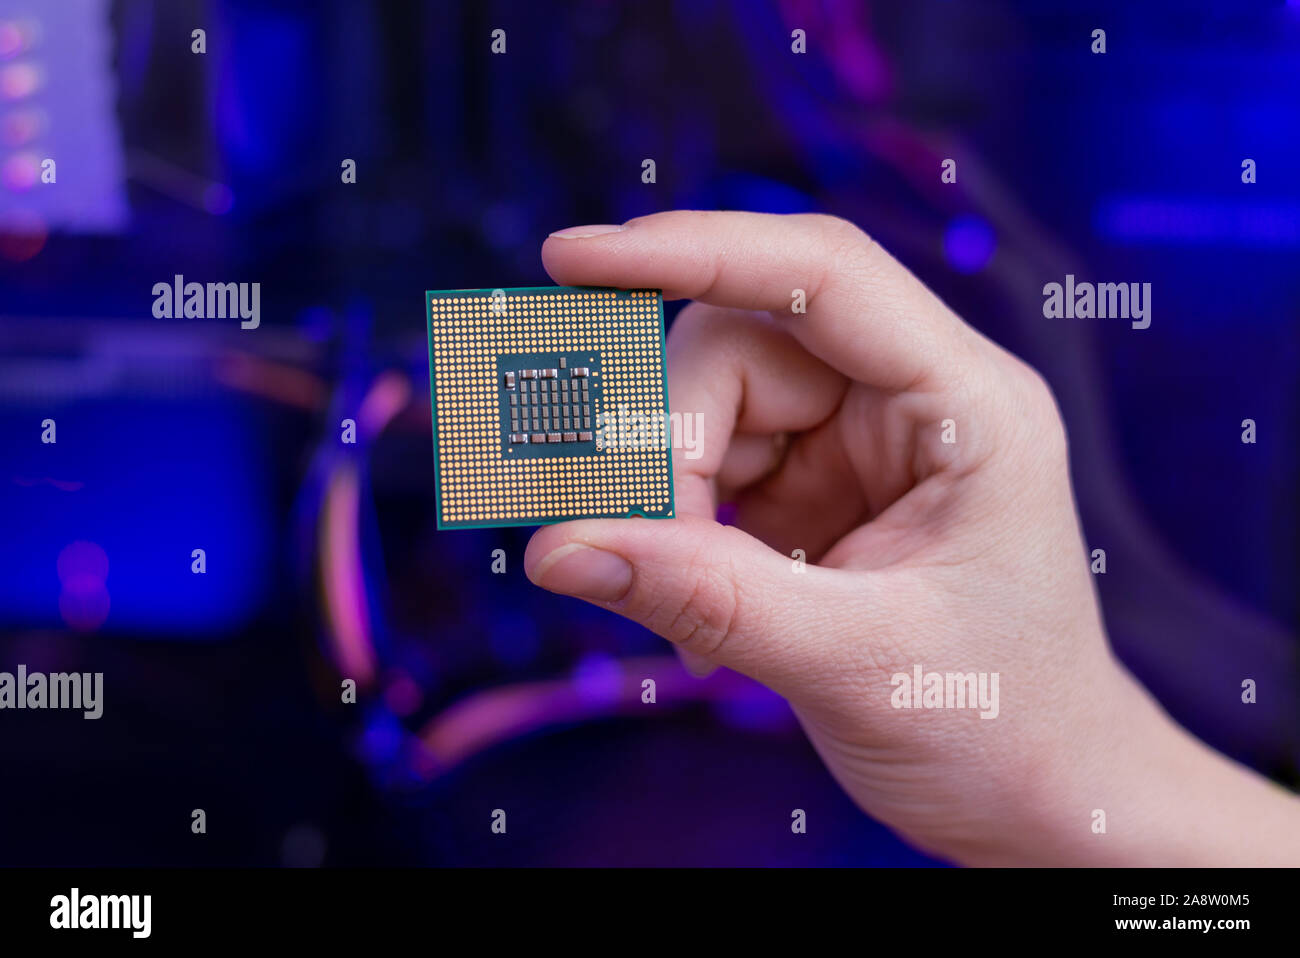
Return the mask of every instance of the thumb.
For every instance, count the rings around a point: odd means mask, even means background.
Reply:
[[[793,562],[739,529],[692,515],[668,520],[631,519],[574,521],[540,529],[530,541],[525,557],[525,571],[534,583],[553,592],[579,597],[636,621],[696,657],[750,675],[788,698],[833,663],[835,609],[844,601],[831,588],[840,572],[808,566],[797,573]]]

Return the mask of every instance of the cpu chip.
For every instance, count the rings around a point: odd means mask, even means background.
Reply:
[[[544,524],[580,518],[671,517],[674,511],[662,300],[659,291],[572,287],[430,291],[426,293],[430,360],[438,529]]]

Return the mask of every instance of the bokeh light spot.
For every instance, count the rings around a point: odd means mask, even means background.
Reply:
[[[986,221],[976,216],[963,216],[955,219],[948,225],[944,237],[944,254],[949,264],[957,271],[966,274],[973,274],[983,269],[991,259],[996,248],[996,239],[992,229]]]

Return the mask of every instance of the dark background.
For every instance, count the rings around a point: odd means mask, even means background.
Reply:
[[[0,0],[0,670],[103,671],[105,717],[90,723],[74,712],[0,712],[0,864],[831,864],[929,864],[842,796],[777,698],[733,674],[691,681],[656,637],[585,605],[536,591],[521,573],[528,529],[435,532],[423,290],[547,285],[538,250],[550,230],[682,207],[831,212],[859,222],[973,324],[1044,371],[1066,416],[1086,542],[1107,552],[1108,574],[1097,578],[1113,645],[1177,718],[1215,746],[1290,784],[1297,784],[1297,308],[1300,286],[1300,4],[772,0],[453,4],[156,0]],[[1092,282],[1151,282],[1152,324],[1043,318],[1042,287],[1070,273]],[[262,323],[152,318],[152,286],[179,274],[198,282],[261,282]],[[340,419],[369,422],[356,447],[339,443]],[[343,675],[359,678],[359,704],[339,703]],[[659,680],[659,705],[639,704],[643,676]],[[492,809],[508,811],[508,837],[489,833]],[[806,809],[810,833],[791,835],[790,809]],[[1241,705],[1242,679],[1259,682],[1259,704]],[[958,160],[958,184],[939,182],[944,157]],[[38,182],[43,157],[57,159],[57,183]],[[191,549],[206,549],[208,573],[190,574]],[[193,808],[207,811],[208,834],[190,834]],[[44,418],[57,420],[57,444],[39,442]],[[489,573],[495,548],[507,551],[507,575]],[[357,183],[340,183],[342,159],[357,161]],[[1258,443],[1239,441],[1244,418],[1257,421]],[[1242,159],[1257,161],[1258,183],[1242,184]],[[1094,28],[1107,30],[1107,53],[1090,53]],[[791,30],[806,30],[807,54],[791,52]],[[193,29],[206,29],[207,53],[190,52]],[[507,53],[490,53],[495,28],[506,30]],[[656,160],[657,183],[641,182],[643,159]]]

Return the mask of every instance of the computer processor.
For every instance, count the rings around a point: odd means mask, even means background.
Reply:
[[[659,290],[622,290],[585,286],[428,291],[426,295],[429,344],[438,529],[544,524],[581,518],[671,517],[674,510],[662,297]]]

